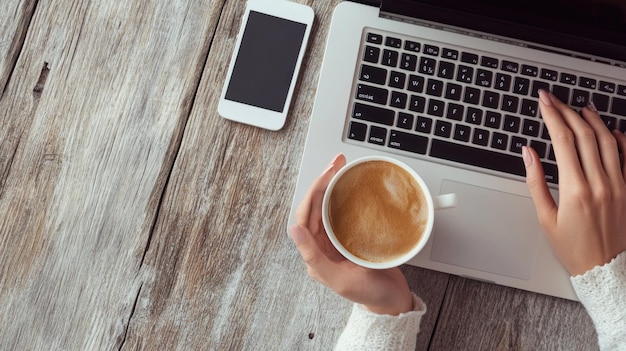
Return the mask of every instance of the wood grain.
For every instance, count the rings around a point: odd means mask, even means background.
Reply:
[[[12,73],[19,54],[35,8],[38,0],[4,0],[0,5],[0,98],[1,98],[7,83]]]
[[[597,337],[591,320],[580,303],[495,285],[452,276],[441,312],[435,335],[429,347],[433,350],[598,350]]]
[[[39,1],[12,76],[0,103],[2,134],[0,154],[3,160],[4,187],[0,197],[0,340],[8,341],[9,349],[117,349],[123,344],[129,317],[143,282],[139,268],[167,178],[188,116],[222,3],[218,1],[133,1],[113,2]]]

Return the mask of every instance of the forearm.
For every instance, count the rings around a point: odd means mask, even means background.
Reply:
[[[575,276],[571,279],[575,290],[581,302],[587,310],[595,325],[598,335],[599,343],[601,350],[626,350],[626,250],[613,260],[601,267],[596,267],[582,275]]]
[[[355,304],[351,315],[346,327],[340,337],[336,346],[336,351],[359,350],[415,350],[416,339],[421,319],[426,311],[426,306],[422,300],[413,294],[413,310],[396,316],[377,314],[366,310],[361,306]]]

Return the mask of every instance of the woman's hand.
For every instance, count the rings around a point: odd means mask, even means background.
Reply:
[[[540,107],[541,113],[550,134],[559,172],[559,202],[558,207],[550,194],[545,180],[542,165],[536,152],[530,148],[524,148],[523,153],[527,171],[527,183],[537,210],[540,223],[546,232],[555,253],[567,270],[573,275],[580,275],[597,266],[604,265],[626,249],[626,167],[623,163],[623,155],[626,151],[626,135],[616,131],[609,131],[592,104],[582,110],[582,117],[551,94],[545,91],[540,91]]]
[[[333,176],[347,163],[344,155],[338,155],[332,162],[329,167],[320,177],[316,179],[298,208],[296,214],[297,225],[289,228],[290,234],[307,266],[308,274],[314,279],[335,291],[339,295],[349,300],[363,305],[367,309],[375,313],[394,315],[410,311],[413,307],[413,300],[406,280],[399,268],[384,270],[376,270],[364,268],[353,263],[342,256],[334,247],[328,238],[322,222],[322,202],[325,190]]]

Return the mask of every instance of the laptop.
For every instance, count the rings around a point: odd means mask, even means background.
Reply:
[[[407,163],[422,176],[433,194],[457,193],[459,206],[437,213],[434,231],[427,247],[408,264],[482,281],[573,300],[577,299],[566,271],[555,257],[538,222],[534,206],[525,183],[525,171],[521,157],[521,146],[530,144],[539,152],[553,196],[558,200],[558,174],[550,139],[538,111],[538,89],[548,89],[578,111],[592,99],[608,127],[626,131],[626,40],[626,3],[615,0],[562,1],[558,0],[497,1],[493,0],[364,0],[341,2],[334,11],[290,217],[293,224],[295,209],[316,177],[321,174],[335,155],[344,153],[348,161],[367,155],[388,155]]]

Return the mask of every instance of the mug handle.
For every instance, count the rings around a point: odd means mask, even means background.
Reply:
[[[440,195],[433,197],[433,201],[434,209],[437,210],[450,208],[457,207],[458,203],[458,200],[456,194],[452,193],[450,194],[446,194]]]

